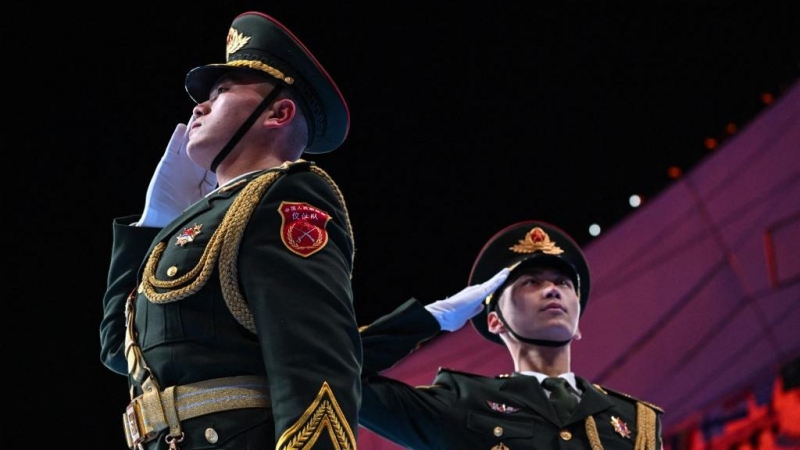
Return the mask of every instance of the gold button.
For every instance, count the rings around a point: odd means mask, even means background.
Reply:
[[[175,275],[178,271],[178,268],[175,266],[171,266],[167,271],[167,275],[171,277]]]
[[[494,435],[497,437],[502,436],[504,432],[503,428],[500,426],[496,426],[493,431]]]
[[[560,437],[564,440],[567,441],[571,440],[572,436],[572,434],[570,431],[566,430],[562,430],[560,433]]]
[[[216,431],[212,428],[207,428],[205,431],[204,435],[206,439],[209,443],[214,444],[218,441],[219,437]]]

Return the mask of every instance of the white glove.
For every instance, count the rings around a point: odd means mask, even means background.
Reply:
[[[507,278],[510,272],[509,268],[504,268],[490,279],[483,283],[467,287],[451,297],[428,304],[424,307],[437,319],[443,331],[454,331],[460,328],[471,318],[480,312],[484,306],[483,302],[487,296],[494,292]]]
[[[187,133],[187,125],[181,123],[177,125],[169,141],[165,152],[155,170],[147,191],[144,211],[137,225],[151,227],[163,227],[173,220],[187,208],[213,190],[217,184],[216,175],[191,161],[186,153]]]

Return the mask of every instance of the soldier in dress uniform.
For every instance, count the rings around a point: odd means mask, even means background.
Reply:
[[[494,235],[481,250],[472,268],[467,288],[455,296],[426,305],[413,298],[394,311],[361,329],[364,347],[363,392],[360,424],[381,436],[410,449],[526,450],[531,449],[661,449],[661,408],[607,387],[594,384],[572,372],[570,364],[570,343],[580,338],[579,321],[587,305],[590,289],[590,273],[586,259],[577,244],[563,231],[547,222],[527,221],[511,225]],[[468,321],[485,338],[506,348],[514,362],[515,372],[489,377],[441,368],[430,386],[412,386],[380,374],[441,331],[455,331]]]
[[[330,176],[313,162],[301,159],[302,154],[323,154],[337,149],[347,137],[350,122],[347,104],[334,81],[305,45],[280,22],[261,12],[247,12],[234,18],[226,37],[226,61],[195,68],[187,73],[184,86],[195,103],[188,125],[179,123],[151,180],[143,214],[113,220],[113,245],[100,331],[101,360],[107,368],[128,378],[130,405],[121,405],[121,429],[131,449],[356,449],[362,351],[353,304],[351,281],[354,252],[353,232],[343,196]]]

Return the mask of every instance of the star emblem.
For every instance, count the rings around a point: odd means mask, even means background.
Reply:
[[[615,416],[611,416],[611,423],[613,426],[615,431],[621,436],[625,438],[630,438],[630,431],[627,426],[622,420]]]
[[[188,243],[194,241],[195,237],[201,233],[202,224],[196,224],[193,226],[185,229],[177,236],[176,241],[176,245],[181,246],[181,247]]]

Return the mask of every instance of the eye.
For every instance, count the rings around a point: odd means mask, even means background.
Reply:
[[[212,88],[211,94],[208,98],[212,100],[215,99],[221,94],[226,92],[230,90],[228,86],[224,84],[219,84],[221,85],[216,86],[216,88]]]
[[[539,280],[536,278],[532,276],[523,276],[522,278],[521,276],[520,284],[523,285],[535,285],[539,284]]]

